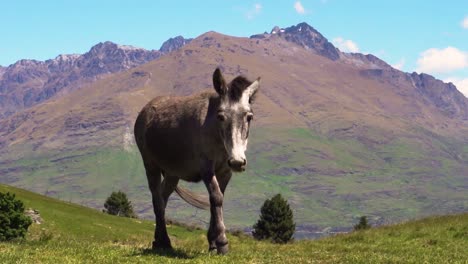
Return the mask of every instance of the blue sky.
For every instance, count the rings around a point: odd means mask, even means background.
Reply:
[[[194,37],[211,30],[234,36],[246,36],[271,30],[275,25],[285,27],[302,22],[306,22],[315,28],[342,50],[373,54],[406,72],[426,72],[446,81],[452,81],[468,97],[468,1],[386,1],[316,0],[240,1],[228,0],[180,1],[174,0],[168,1],[144,0],[134,1],[82,0],[17,1],[1,1],[0,6],[0,65],[7,66],[22,58],[42,60],[53,58],[59,54],[84,53],[97,43],[109,40],[121,44],[132,45],[149,49],[158,49],[165,40],[175,36]]]

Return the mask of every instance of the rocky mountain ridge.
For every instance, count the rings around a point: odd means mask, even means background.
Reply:
[[[179,36],[163,43],[160,50],[147,50],[125,45],[121,45],[108,41],[99,43],[94,46],[87,52],[83,54],[63,54],[59,55],[55,58],[44,61],[30,60],[23,59],[7,67],[0,67],[0,119],[22,110],[42,102],[58,94],[68,93],[76,89],[92,82],[108,74],[124,71],[158,58],[163,55],[178,49],[191,41]]]
[[[164,42],[159,51],[163,53],[164,54],[170,53],[171,52],[177,50],[187,44],[191,42],[192,40],[191,38],[187,39],[180,35],[173,38],[171,38],[165,42]]]
[[[304,22],[297,25],[284,28],[280,28],[277,26],[274,27],[269,34],[267,33],[259,34],[251,36],[250,38],[257,39],[263,39],[271,37],[279,37],[291,42],[295,43],[304,48],[312,50],[318,54],[328,58],[334,61],[340,58],[339,54],[339,50],[334,47],[323,35],[311,26]]]

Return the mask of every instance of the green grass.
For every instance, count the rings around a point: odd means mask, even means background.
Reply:
[[[16,188],[0,185],[0,192],[13,192],[29,207],[38,209],[44,221],[42,225],[33,224],[25,240],[0,243],[0,263],[188,263],[468,263],[468,214],[433,217],[390,226],[383,227],[311,241],[303,240],[284,245],[280,245],[256,241],[248,237],[228,235],[230,242],[230,253],[224,257],[208,253],[204,230],[191,230],[173,225],[168,228],[175,250],[152,252],[150,248],[154,227],[153,222],[111,216],[92,209],[46,197]]]

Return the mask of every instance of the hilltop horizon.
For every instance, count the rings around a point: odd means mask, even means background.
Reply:
[[[185,44],[185,42],[189,43],[193,38],[185,38],[184,36],[175,34],[176,36],[171,37],[162,42],[159,49],[152,47],[150,49],[129,45],[125,43],[117,43],[110,40],[103,40],[91,46],[90,51],[102,45],[114,45],[120,49],[135,50],[145,50],[153,52],[160,52],[167,53],[176,49]],[[7,66],[0,65],[0,77],[7,68],[19,63],[26,61],[39,62],[45,62],[56,60],[72,59],[85,53],[72,53],[68,54],[62,53],[58,53],[53,57],[42,60],[31,59],[23,58],[18,60]],[[350,49],[345,45],[343,46],[341,42],[336,42],[336,38],[332,44],[343,53],[369,55],[371,55],[383,61],[378,55],[366,52],[362,52],[358,50]],[[453,83],[463,95],[468,98],[468,91],[465,91],[465,86],[463,82],[459,82],[452,78],[453,79],[440,79],[446,83]],[[425,73],[429,75],[438,76],[425,72],[419,72],[415,70],[411,71],[405,71],[396,65],[385,62],[386,63],[393,68],[397,70],[409,73]],[[207,33],[211,33],[211,32],[223,35],[231,36],[222,32],[218,32],[214,30],[210,30],[194,37],[195,39]],[[264,29],[264,33],[258,32],[249,36],[236,36],[245,38],[250,37],[259,36],[269,32]],[[275,32],[275,29],[280,30],[284,30],[285,27],[281,27],[276,25],[271,28],[270,33]],[[304,24],[313,28],[313,27],[304,21],[297,24],[298,25]],[[175,42],[176,46],[171,48],[170,46]],[[183,41],[184,43],[177,43],[179,41]],[[351,46],[353,45],[348,42]]]
[[[5,67],[21,59],[47,60],[58,54],[83,54],[93,45],[107,40],[152,50],[158,47],[166,40],[177,35],[182,35],[186,38],[193,38],[211,30],[234,36],[249,36],[267,31],[276,26],[295,25],[304,21],[316,28],[342,51],[374,54],[396,68],[406,72],[425,72],[447,82],[452,81],[466,96],[468,87],[468,72],[467,51],[464,43],[468,42],[468,24],[467,3],[461,2],[447,4],[442,2],[433,2],[422,5],[399,0],[388,3],[369,2],[362,5],[331,0],[303,1],[294,0],[281,2],[259,1],[250,2],[222,3],[212,0],[196,3],[162,2],[144,1],[139,5],[128,3],[111,4],[107,1],[97,3],[87,0],[77,3],[35,3],[5,2],[0,5],[0,15],[12,25],[1,27],[0,34],[6,38],[0,44],[0,65]],[[188,11],[197,9],[196,13]]]

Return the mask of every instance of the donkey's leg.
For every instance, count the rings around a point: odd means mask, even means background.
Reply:
[[[216,179],[218,180],[218,184],[224,199],[224,196],[225,190],[231,178],[232,174],[231,169],[227,169],[225,170],[216,171]],[[215,233],[216,225],[214,218],[212,213],[211,215],[210,223],[208,233],[209,234]],[[210,240],[210,235],[208,235],[209,249],[211,251],[217,249],[216,242],[216,237],[213,238],[215,239]],[[228,248],[228,244],[226,244],[225,249],[227,252]],[[222,211],[221,209],[221,213],[223,213]]]
[[[173,193],[173,192],[177,186],[178,182],[179,182],[179,178],[175,176],[169,175],[167,175],[163,173],[164,177],[163,181],[162,182],[162,194],[165,206],[166,208],[167,206],[169,196]]]
[[[223,194],[217,179],[212,169],[203,175],[203,180],[208,190],[210,199],[210,206],[211,218],[210,225],[208,233],[208,239],[210,246],[209,250],[214,250],[214,246],[215,244],[218,254],[224,254],[228,252],[228,241],[225,234],[225,228],[223,220],[223,211],[222,207],[223,201]]]
[[[214,225],[214,219],[213,214],[211,214],[210,219],[209,229],[208,230],[207,237],[209,245],[209,252],[212,252],[216,250],[217,249],[216,244],[216,237],[213,233],[215,228]]]
[[[160,248],[171,248],[171,243],[167,232],[165,220],[165,204],[163,196],[163,191],[161,181],[161,169],[153,167],[145,166],[149,185],[152,195],[152,199],[154,212],[156,217],[156,225],[153,244],[153,249]]]

